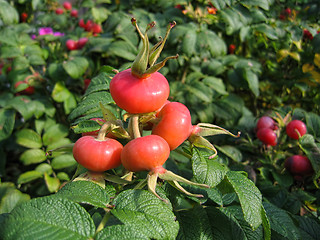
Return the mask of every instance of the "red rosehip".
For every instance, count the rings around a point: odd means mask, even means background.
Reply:
[[[94,34],[96,34],[101,33],[102,29],[101,25],[99,24],[93,24],[91,30]]]
[[[86,30],[84,31],[90,32],[92,28],[94,23],[93,22],[92,20],[87,20],[87,21],[84,28]]]
[[[86,90],[91,82],[91,79],[84,79],[84,90]]]
[[[79,21],[79,25],[81,28],[85,28],[85,24],[84,19],[80,19]]]
[[[23,90],[16,93],[16,95],[30,95],[34,94],[35,90],[33,86],[31,86],[27,85],[29,86]],[[19,85],[23,84],[29,84],[26,81],[19,81],[15,83],[14,87],[17,88],[18,88]]]
[[[228,48],[229,54],[234,54],[236,47],[236,45],[232,44],[230,44]]]
[[[55,12],[57,15],[60,15],[64,13],[64,10],[61,8],[57,8]]]
[[[78,10],[74,9],[72,9],[70,13],[71,16],[77,18],[78,16]]]
[[[272,129],[268,128],[262,128],[257,131],[257,137],[260,141],[266,145],[275,146],[277,143],[277,136],[275,132]]]
[[[299,120],[293,120],[287,124],[286,128],[286,132],[287,134],[290,138],[298,140],[299,138],[305,134],[306,134],[307,130],[305,123]]]
[[[66,41],[66,45],[67,49],[71,51],[72,50],[76,50],[77,48],[77,41],[70,39]]]
[[[280,20],[285,20],[286,18],[286,16],[282,14],[280,14],[279,17]]]
[[[77,42],[77,49],[80,49],[84,47],[88,41],[88,38],[84,37],[82,38],[80,38]]]
[[[285,11],[285,12],[287,15],[291,15],[292,12],[290,8],[286,8]]]
[[[256,125],[256,130],[258,130],[262,128],[269,128],[273,130],[277,129],[277,126],[275,122],[271,117],[267,116],[262,116],[258,121]]]
[[[23,12],[21,15],[21,20],[22,22],[26,22],[28,15],[27,13]]]
[[[63,3],[63,7],[67,10],[71,10],[72,8],[72,4],[69,2],[67,1]]]
[[[287,158],[284,165],[286,169],[290,172],[295,175],[302,176],[307,176],[312,174],[313,173],[313,169],[310,161],[306,156],[298,155],[294,155],[288,158]]]
[[[303,31],[303,37],[310,40],[313,40],[313,36],[309,30],[305,29]]]

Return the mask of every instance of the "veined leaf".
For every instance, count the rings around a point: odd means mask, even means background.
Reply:
[[[87,59],[83,57],[74,57],[74,58],[67,61],[68,62],[63,63],[63,67],[68,74],[73,78],[76,79],[82,76],[85,72],[89,65],[89,63]]]
[[[18,206],[5,219],[3,223],[0,227],[0,238],[5,240],[16,239],[76,239],[83,240],[92,238],[95,232],[95,226],[88,212],[76,203],[69,200],[49,196],[47,197],[33,199]]]
[[[41,137],[39,134],[34,131],[30,129],[23,129],[16,133],[16,142],[21,145],[30,148],[39,148],[42,146],[42,142]]]
[[[138,232],[151,238],[156,239],[175,239],[178,233],[179,226],[172,211],[171,207],[159,199],[149,192],[144,190],[127,190],[120,193],[115,199],[113,203],[115,207],[111,212],[113,215],[126,225],[130,226]]]
[[[44,145],[49,146],[47,145],[51,144],[56,141],[67,136],[68,136],[69,130],[65,125],[60,124],[56,124],[47,128],[44,134],[43,135],[43,141]]]
[[[105,91],[109,90],[109,84],[114,74],[109,74],[105,72],[101,72],[100,74],[93,78],[92,78],[89,86],[87,90],[86,91],[85,96],[86,96],[94,92]]]
[[[0,109],[0,141],[1,141],[9,137],[11,134],[13,130],[15,122],[15,116],[16,114],[14,110],[12,109]]]
[[[108,240],[112,239],[131,240],[149,240],[150,238],[142,232],[141,231],[137,231],[129,225],[111,225],[113,226],[108,226],[98,233],[96,237],[96,240]]]
[[[30,149],[28,150],[27,150],[21,154],[20,159],[23,163],[23,164],[28,165],[43,162],[45,159],[46,161],[46,156],[45,152],[41,149]]]
[[[82,203],[89,204],[93,206],[102,208],[106,208],[110,200],[110,199],[106,191],[101,187],[97,184],[89,181],[74,181],[67,184],[62,188],[59,190],[55,196],[62,198],[66,198],[70,200],[78,203]]]
[[[19,16],[17,10],[6,1],[2,0],[0,0],[0,18],[3,23],[7,25],[12,24],[18,23],[19,19]]]
[[[262,221],[261,211],[262,201],[262,196],[259,190],[252,181],[242,174],[234,171],[230,171],[226,173],[226,178],[236,193],[239,199],[242,209],[244,216],[244,218],[253,229],[255,229],[261,225]]]
[[[204,183],[210,185],[208,186],[214,187],[220,183],[224,178],[228,168],[217,161],[217,158],[211,159],[208,158],[213,154],[210,154],[204,151],[200,151],[199,149],[195,148],[194,148],[192,157],[191,159],[192,163],[192,167],[195,179],[200,183]]]

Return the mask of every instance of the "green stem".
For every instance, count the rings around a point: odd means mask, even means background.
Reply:
[[[100,232],[104,227],[109,219],[111,214],[110,213],[110,209],[106,209],[106,212],[104,216],[101,221],[96,230],[95,235],[96,236],[98,232]]]
[[[131,124],[132,124],[131,127],[132,125],[133,136],[134,138],[138,138],[142,136],[141,135],[139,125],[139,115],[134,115],[130,118],[132,119]]]

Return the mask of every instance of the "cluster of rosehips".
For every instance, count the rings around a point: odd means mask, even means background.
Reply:
[[[292,11],[291,8],[287,8],[285,9],[281,12],[281,13],[279,17],[281,20],[284,20],[292,15]]]
[[[70,11],[70,15],[73,17],[77,18],[78,16],[78,10],[76,9],[72,9],[72,5],[71,2],[67,1],[63,3],[63,8],[57,8],[55,11],[56,14],[59,15],[63,14],[65,10],[68,11]]]
[[[81,49],[85,46],[88,41],[88,38],[84,37],[77,40],[69,39],[66,41],[66,45],[67,49],[71,51],[73,50],[77,50]]]
[[[159,56],[168,35],[175,23],[168,24],[166,37],[160,41],[155,48],[149,49],[149,44],[147,36],[147,31],[154,26],[154,22],[148,25],[145,35],[143,35],[136,24],[136,20],[132,18],[132,23],[136,28],[143,42],[142,49],[133,63],[131,68],[117,73],[110,82],[110,93],[118,107],[126,111],[124,120],[128,122],[128,129],[124,128],[121,120],[117,120],[115,116],[109,116],[105,119],[96,118],[92,119],[102,125],[99,131],[84,133],[82,137],[77,140],[73,148],[73,154],[76,161],[89,170],[95,172],[103,172],[121,165],[130,173],[142,171],[149,171],[147,179],[149,190],[160,198],[155,191],[157,178],[170,181],[178,188],[182,189],[178,181],[190,184],[207,187],[207,185],[191,182],[165,169],[163,165],[167,160],[171,151],[175,149],[188,139],[192,142],[201,142],[201,146],[213,146],[201,136],[208,136],[211,126],[218,127],[214,130],[229,135],[228,131],[214,125],[207,124],[192,126],[190,112],[186,106],[181,103],[168,101],[170,91],[168,81],[158,70],[170,59],[177,58],[178,56],[168,57],[159,63],[155,64]],[[125,138],[127,143],[123,146],[116,138]],[[190,194],[183,189],[184,193]]]
[[[96,35],[102,32],[102,28],[100,24],[96,23],[91,20],[90,19],[85,22],[84,19],[80,19],[79,22],[79,26],[85,30],[86,32],[90,32],[94,35]]]
[[[264,116],[258,119],[256,126],[256,135],[259,140],[263,143],[268,146],[273,146],[277,145],[277,141],[278,137],[277,134],[278,126],[276,122],[272,118],[268,116]],[[286,159],[284,167],[295,176],[303,177],[312,174],[313,170],[310,160],[306,157],[301,155],[294,155]],[[307,130],[305,123],[299,120],[291,120],[286,126],[286,135],[292,139],[297,140],[301,137],[306,134]]]

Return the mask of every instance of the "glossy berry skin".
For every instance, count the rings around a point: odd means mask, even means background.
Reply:
[[[169,95],[169,85],[167,80],[161,73],[157,72],[151,74],[144,78],[139,78],[135,76],[131,73],[131,68],[118,73],[114,76],[110,83],[110,92],[113,99],[118,106],[128,112],[133,114],[146,113],[152,112],[157,110],[164,105]]]
[[[285,168],[294,175],[305,176],[307,176],[313,173],[313,169],[310,161],[306,156],[298,155],[294,155],[286,159],[285,164]]]
[[[113,168],[118,167],[121,163],[121,152],[123,148],[122,144],[115,140],[107,138],[103,141],[101,141],[96,138],[92,136],[83,136],[76,141],[73,148],[73,155],[76,161],[81,165],[89,170],[96,172],[103,172]]]
[[[64,10],[61,8],[57,8],[55,12],[57,15],[60,15],[64,13]]]
[[[257,130],[263,128],[269,128],[274,130],[275,128],[276,130],[276,124],[275,122],[271,117],[267,116],[261,116],[263,117],[259,118],[258,123],[257,121],[256,128]]]
[[[85,28],[85,24],[84,19],[80,19],[79,21],[79,25],[81,28]]]
[[[72,4],[69,2],[67,1],[63,3],[63,7],[67,10],[71,10],[72,8]]]
[[[35,90],[33,86],[28,86],[28,87],[21,91],[15,94],[18,95],[30,95],[34,94]],[[23,81],[19,81],[15,83],[14,87],[17,88],[19,85],[24,84],[28,84],[27,82]]]
[[[73,17],[77,18],[78,16],[78,10],[74,9],[72,11],[71,9],[70,15]]]
[[[299,133],[300,135],[301,136],[302,136],[306,134],[307,130],[305,123],[299,120],[293,120],[287,124],[286,128],[286,132],[287,134],[290,138],[298,140],[299,139]],[[296,131],[300,132],[298,133]]]
[[[232,44],[230,44],[228,48],[229,55],[230,54],[234,54],[236,47],[236,45]]]
[[[277,136],[275,132],[272,129],[268,128],[262,128],[258,130],[256,136],[257,134],[257,138],[266,145],[273,146],[275,146],[277,143]]]
[[[165,163],[168,158],[170,153],[170,149],[168,143],[164,139],[159,136],[155,135],[149,135],[137,138],[132,140],[124,146],[121,155],[121,161],[123,166],[128,170],[133,172],[146,171],[152,171],[160,167]]]
[[[71,50],[76,50],[77,48],[77,41],[70,39],[66,41],[66,46],[68,50],[73,51]]]
[[[90,31],[91,31],[96,34],[101,33],[102,32],[102,28],[101,25],[94,23],[90,29]]]
[[[167,141],[170,147],[170,150],[174,150],[186,140],[190,135],[193,128],[191,121],[191,116],[189,111],[187,107],[181,103],[177,102],[170,102],[165,105],[158,114],[158,122],[154,126],[152,130],[152,134],[160,136]]]

